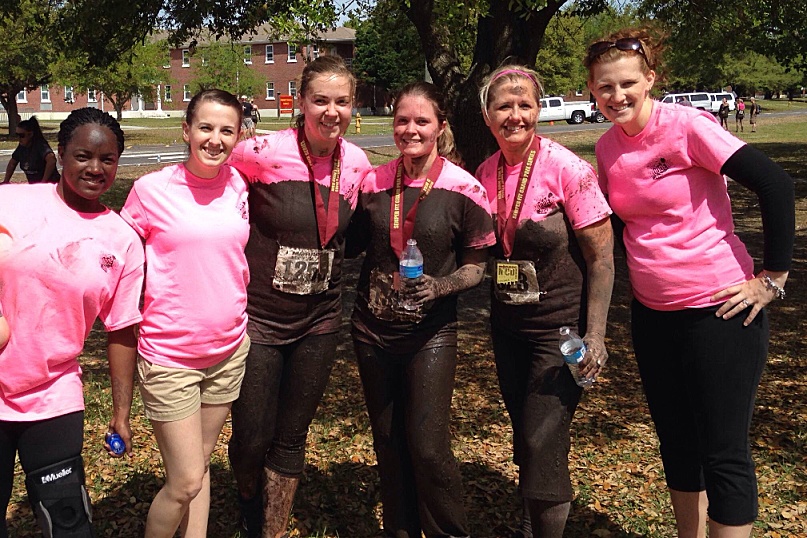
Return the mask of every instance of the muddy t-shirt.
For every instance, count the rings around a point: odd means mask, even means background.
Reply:
[[[362,187],[355,228],[367,234],[368,240],[365,258],[359,279],[356,302],[353,315],[353,335],[357,340],[392,352],[409,353],[425,348],[456,344],[456,295],[441,298],[426,306],[419,322],[403,319],[394,313],[392,306],[379,291],[399,271],[399,260],[390,244],[390,206],[398,163],[397,159],[377,168],[367,176]],[[431,191],[418,205],[412,237],[416,240],[424,258],[424,273],[433,277],[445,277],[459,269],[463,250],[489,247],[495,240],[486,193],[479,183],[467,172],[443,159],[443,168]],[[424,182],[423,178],[412,180],[404,175],[403,206],[400,213],[403,220],[419,196]]]
[[[337,230],[324,249],[321,248],[313,190],[309,170],[300,154],[296,129],[289,129],[268,135],[256,137],[242,142],[235,148],[229,162],[243,173],[251,183],[249,197],[251,229],[246,251],[251,278],[247,293],[248,332],[253,342],[266,345],[281,345],[293,342],[307,335],[332,333],[338,330],[341,319],[341,270],[344,253],[345,233],[356,205],[361,181],[372,168],[363,150],[344,140],[340,140],[341,156],[341,171],[339,191],[339,222]],[[329,191],[331,182],[332,156],[314,158],[314,176],[325,207],[329,211]],[[299,292],[292,292],[288,283],[303,273],[316,283],[318,276],[310,277],[309,267],[319,275],[320,264],[324,290],[312,292],[301,288]]]
[[[529,304],[507,304],[492,294],[491,319],[493,324],[511,331],[526,334],[555,329],[564,325],[585,327],[586,295],[586,265],[573,231],[595,223],[609,216],[611,211],[599,187],[596,174],[589,164],[564,147],[548,139],[540,138],[538,151],[516,230],[511,259],[530,261],[534,264],[538,283],[541,292],[539,302]],[[477,168],[476,176],[488,192],[494,220],[498,211],[497,188],[497,172],[501,152],[496,152]],[[521,164],[512,167],[504,165],[505,201],[509,213],[512,209],[520,177]],[[498,260],[504,256],[500,242],[491,252]]]

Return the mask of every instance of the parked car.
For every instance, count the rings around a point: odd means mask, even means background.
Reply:
[[[564,120],[571,124],[582,124],[587,118],[591,121],[596,121],[594,104],[590,102],[565,102],[563,98],[559,97],[548,97],[540,100],[541,108],[538,120],[540,122]]]
[[[671,93],[667,94],[662,98],[662,102],[669,103],[674,103],[678,102],[680,98],[685,97],[689,100],[693,107],[710,112],[712,111],[712,101],[711,94],[707,92],[690,92],[688,93]]]
[[[722,102],[722,99],[725,98],[728,102],[730,111],[734,111],[736,108],[735,94],[731,93],[727,93],[710,93],[711,100],[711,112],[716,115],[718,111]]]

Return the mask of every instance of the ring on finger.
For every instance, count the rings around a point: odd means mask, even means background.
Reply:
[[[749,301],[747,299],[743,299],[741,302],[745,308],[748,308],[750,305]]]

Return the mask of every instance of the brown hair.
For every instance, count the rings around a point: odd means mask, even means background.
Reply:
[[[349,81],[351,102],[356,88],[356,79],[352,72],[349,70],[341,57],[336,55],[324,55],[319,57],[307,64],[302,73],[298,93],[301,98],[305,98],[313,79],[320,76],[332,75],[345,77]],[[304,114],[300,113],[296,117],[293,125],[300,129],[304,127]]]
[[[593,65],[614,61],[621,57],[634,55],[643,58],[642,67],[643,74],[647,74],[652,70],[659,74],[664,44],[665,36],[660,32],[650,28],[626,28],[616,31],[605,37],[595,40],[590,44],[583,62],[585,66],[589,71],[589,78],[591,77]],[[621,50],[616,47],[612,47],[599,54],[592,54],[591,50],[592,46],[599,42],[614,42],[620,39],[638,39],[642,46],[642,52],[630,50]]]
[[[193,123],[198,109],[203,102],[210,101],[233,108],[236,112],[239,119],[237,123],[237,128],[240,132],[241,124],[241,118],[243,109],[241,104],[236,96],[224,90],[218,89],[207,89],[199,92],[192,98],[187,107],[185,115],[185,121],[189,126]]]
[[[435,85],[424,81],[417,81],[405,85],[397,94],[395,100],[396,105],[403,97],[414,96],[422,96],[432,103],[438,122],[442,124],[445,122],[445,128],[442,134],[438,137],[437,144],[437,150],[439,155],[459,166],[463,166],[463,159],[456,147],[453,133],[447,119],[447,108],[442,94]]]
[[[482,112],[486,117],[488,116],[487,109],[490,103],[492,89],[494,94],[499,87],[506,83],[516,84],[525,80],[532,89],[536,102],[540,105],[540,100],[543,95],[543,87],[538,73],[532,69],[521,65],[509,64],[498,68],[491,73],[484,79],[480,88],[479,95]]]

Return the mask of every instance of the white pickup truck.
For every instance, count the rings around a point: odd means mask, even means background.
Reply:
[[[600,123],[605,119],[599,111],[595,109],[595,105],[590,102],[565,102],[563,98],[557,97],[548,97],[540,100],[541,108],[538,120],[540,122],[555,121],[566,121],[571,124],[580,124],[587,120]]]

